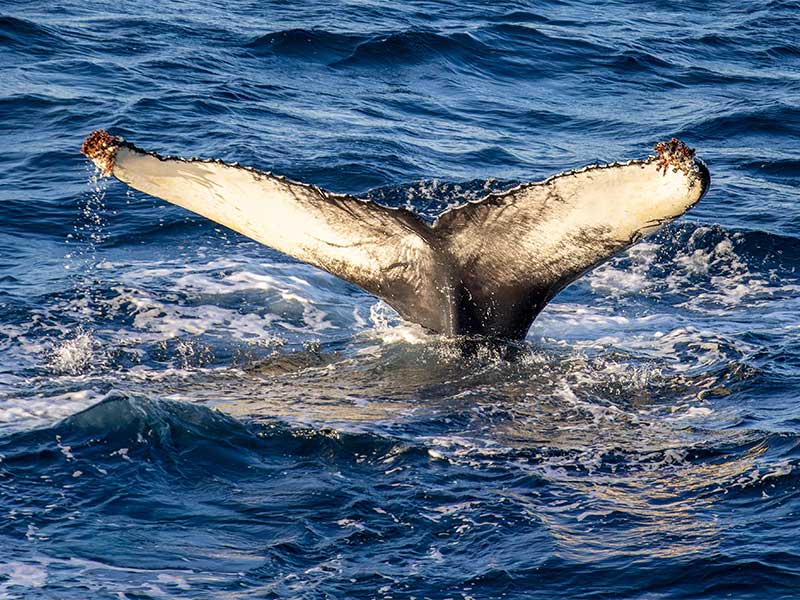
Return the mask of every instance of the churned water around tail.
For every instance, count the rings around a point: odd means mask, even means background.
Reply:
[[[0,11],[0,598],[795,598],[800,587],[800,413],[796,393],[800,376],[800,212],[797,208],[800,63],[798,3],[773,1],[743,8],[725,3],[521,3],[379,2],[202,4],[176,1],[107,5],[90,1],[35,4],[10,0]],[[161,202],[100,179],[77,152],[84,135],[102,126],[160,152],[223,158],[427,214],[511,185],[593,162],[642,157],[655,141],[677,135],[696,148],[713,173],[712,189],[692,214],[572,285],[541,314],[513,362],[488,347],[464,357],[450,341],[425,334],[358,289]]]

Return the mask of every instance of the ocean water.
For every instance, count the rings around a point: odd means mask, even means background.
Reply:
[[[635,599],[800,598],[800,207],[800,2],[472,2],[428,1],[245,2],[2,0],[0,18],[0,598],[226,598]],[[712,171],[712,190],[690,214],[570,286],[538,317],[516,361],[486,351],[464,358],[455,344],[400,321],[394,311],[351,285],[114,181],[101,180],[78,150],[83,137],[101,127],[158,152],[235,161],[432,216],[447,206],[583,164],[644,157],[657,140],[678,136],[696,149]]]

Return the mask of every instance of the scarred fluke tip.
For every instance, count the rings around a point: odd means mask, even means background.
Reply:
[[[106,130],[95,130],[85,139],[81,147],[81,153],[91,159],[100,170],[103,176],[111,176],[114,167],[115,153],[124,140],[120,137],[110,135]]]
[[[666,142],[662,141],[657,143],[654,147],[659,170],[663,168],[665,174],[670,167],[674,172],[680,170],[688,175],[697,169],[695,163],[695,150],[691,148],[681,141],[674,137]]]

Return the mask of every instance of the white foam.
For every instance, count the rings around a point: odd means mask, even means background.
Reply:
[[[67,417],[100,401],[107,396],[89,388],[52,395],[40,394],[25,396],[9,394],[0,397],[0,424],[18,429],[30,427],[42,422],[50,422]],[[68,385],[70,381],[67,377],[63,384]]]
[[[692,406],[678,414],[677,418],[681,420],[689,420],[708,418],[713,412],[711,408],[704,406]]]
[[[46,565],[25,563],[18,561],[11,561],[4,564],[0,564],[0,572],[8,578],[0,585],[0,598],[14,598],[8,593],[14,588],[42,588],[46,583],[48,575]]]
[[[630,248],[624,256],[631,263],[625,268],[618,268],[621,259],[607,263],[594,270],[588,278],[589,284],[593,290],[600,291],[618,296],[639,294],[650,288],[652,284],[649,278],[649,272],[656,260],[659,245],[649,242],[642,242]]]
[[[51,369],[57,373],[76,374],[84,371],[92,364],[95,353],[94,354],[95,341],[90,333],[85,332],[79,329],[73,337],[55,346],[50,355],[49,365]]]
[[[373,325],[373,329],[370,334],[380,339],[383,343],[390,344],[398,343],[419,344],[433,341],[436,337],[427,332],[420,326],[403,320],[392,308],[382,301],[378,301],[370,307],[370,321]]]
[[[185,578],[176,575],[164,573],[160,573],[157,577],[157,581],[160,583],[174,586],[182,590],[188,590],[192,588],[187,582]]]
[[[628,252],[593,271],[587,278],[591,288],[597,292],[614,296],[649,295],[661,299],[668,295],[689,296],[688,300],[681,302],[676,306],[703,313],[724,314],[734,307],[758,307],[777,294],[794,296],[800,289],[795,282],[784,282],[766,277],[760,272],[752,272],[745,261],[737,254],[735,246],[742,234],[728,234],[711,247],[707,246],[705,240],[716,233],[711,227],[701,226],[695,229],[682,248],[665,264],[659,266],[658,243],[646,242],[635,245]],[[666,275],[654,278],[652,270],[658,265]]]

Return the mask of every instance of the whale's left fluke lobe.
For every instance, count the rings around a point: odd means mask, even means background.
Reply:
[[[350,196],[330,193],[313,186],[295,182],[253,169],[216,161],[165,157],[145,151],[104,131],[94,131],[84,142],[82,150],[105,175],[111,175],[134,188],[197,213],[294,258],[321,268],[355,284],[386,301],[404,317],[434,331],[450,331],[450,273],[431,243],[432,234],[426,224],[409,211],[384,207]]]
[[[184,207],[288,255],[321,268],[355,284],[386,301],[406,319],[447,335],[477,334],[503,338],[522,339],[536,315],[557,292],[580,275],[687,210],[706,192],[709,173],[686,146],[676,140],[658,145],[656,155],[643,161],[590,167],[552,177],[544,182],[527,184],[444,213],[432,227],[407,210],[389,208],[346,195],[337,194],[250,168],[214,161],[165,157],[143,150],[104,131],[94,131],[85,141],[81,149],[105,175],[111,175],[136,189]]]

